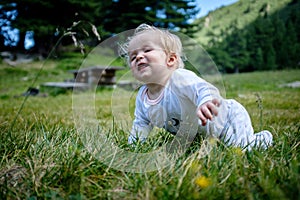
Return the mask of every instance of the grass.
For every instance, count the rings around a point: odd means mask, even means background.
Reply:
[[[201,153],[201,139],[194,141],[186,153],[182,155],[169,166],[145,173],[135,173],[116,170],[102,162],[94,154],[89,152],[86,144],[82,136],[83,132],[78,132],[74,120],[72,102],[73,98],[84,100],[94,95],[96,108],[96,114],[99,124],[112,141],[122,149],[129,151],[150,152],[172,138],[161,131],[145,145],[139,146],[135,149],[127,145],[127,130],[115,121],[114,127],[110,126],[114,120],[111,111],[111,99],[114,89],[105,89],[74,94],[68,93],[55,96],[39,97],[29,97],[23,109],[17,116],[15,126],[11,126],[24,99],[18,95],[26,91],[42,63],[37,62],[20,66],[12,67],[2,64],[0,68],[1,81],[0,92],[1,107],[0,115],[0,196],[4,199],[300,199],[300,159],[299,152],[300,118],[299,114],[300,104],[300,89],[285,88],[279,87],[280,84],[299,80],[300,70],[246,73],[223,76],[227,98],[234,98],[241,102],[248,110],[253,121],[253,126],[256,131],[260,130],[262,118],[262,127],[272,131],[274,138],[274,146],[265,151],[255,150],[243,153],[239,148],[225,147],[222,143],[212,140],[208,140],[209,153],[203,157]],[[48,61],[39,77],[35,86],[47,81],[60,81],[69,76],[63,67],[58,69],[59,63],[52,61]],[[126,99],[119,94],[117,104],[126,104]],[[261,99],[262,108],[258,108],[257,93]]]

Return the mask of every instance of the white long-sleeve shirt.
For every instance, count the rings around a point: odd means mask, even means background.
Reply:
[[[256,138],[252,126],[250,118],[245,108],[240,104],[234,100],[226,100],[221,97],[217,88],[203,79],[199,77],[194,73],[185,69],[176,69],[173,73],[160,96],[154,100],[149,99],[147,95],[147,86],[145,85],[140,88],[136,99],[135,117],[130,135],[128,139],[128,143],[132,143],[138,139],[142,141],[146,139],[154,126],[165,129],[169,132],[175,135],[179,133],[182,134],[191,134],[193,139],[197,132],[203,132],[208,135],[221,139],[230,145],[245,147],[254,145]],[[202,126],[200,121],[196,115],[196,111],[199,106],[206,102],[215,98],[219,99],[221,103],[218,115],[212,121],[208,121],[207,126]],[[183,125],[186,125],[182,131]]]

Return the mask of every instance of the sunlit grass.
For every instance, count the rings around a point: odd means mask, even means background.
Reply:
[[[72,98],[89,98],[91,93],[95,94],[96,116],[99,123],[119,147],[128,151],[147,152],[157,149],[166,142],[170,141],[173,137],[162,132],[155,135],[144,145],[140,145],[136,149],[127,145],[128,132],[116,121],[112,128],[113,120],[111,99],[114,89],[104,89],[73,94],[71,92],[55,96],[39,97],[29,97],[21,112],[16,116],[18,110],[25,97],[16,97],[30,86],[29,82],[21,77],[32,77],[35,72],[35,68],[12,68],[8,66],[0,68],[1,79],[0,140],[0,197],[10,199],[295,199],[299,198],[300,184],[299,171],[300,167],[299,150],[300,118],[299,113],[300,89],[280,88],[280,84],[299,80],[300,70],[276,72],[259,72],[235,75],[224,75],[223,78],[228,98],[235,98],[246,107],[253,121],[254,128],[257,132],[260,127],[260,112],[257,102],[257,92],[262,100],[262,116],[263,128],[270,130],[274,136],[274,146],[265,151],[242,152],[239,148],[228,147],[217,141],[209,141],[210,149],[209,154],[201,155],[201,149],[202,139],[197,140],[189,147],[188,151],[169,166],[155,171],[144,173],[135,173],[119,171],[109,167],[93,156],[87,149],[82,140],[82,132],[78,132],[74,122]],[[38,84],[52,79],[59,80],[65,76],[64,71],[55,71],[55,62],[39,76]],[[121,104],[128,101],[119,96],[117,103]],[[16,117],[16,122],[12,128],[11,124]],[[132,115],[132,107],[131,102],[130,115]]]

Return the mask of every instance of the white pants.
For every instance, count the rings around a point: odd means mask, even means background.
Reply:
[[[272,145],[273,139],[272,134],[268,131],[265,130],[255,134],[252,125],[250,117],[246,110],[241,104],[234,100],[230,99],[231,100],[223,100],[220,105],[219,110],[218,116],[216,116],[213,120],[208,122],[207,127],[207,134],[220,139],[228,145],[236,146],[240,147],[244,149],[250,150],[255,147],[266,149],[268,146]]]

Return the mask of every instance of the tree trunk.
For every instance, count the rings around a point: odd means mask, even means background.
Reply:
[[[24,52],[25,50],[25,44],[24,46],[25,42],[25,38],[26,32],[24,32],[20,31],[19,34],[19,40],[15,49],[16,51],[20,52]]]

